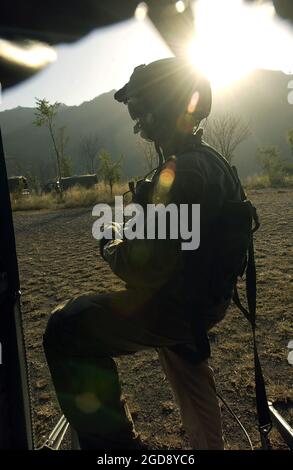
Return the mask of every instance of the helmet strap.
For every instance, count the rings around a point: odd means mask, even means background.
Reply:
[[[160,146],[158,142],[156,140],[154,143],[156,151],[158,155],[158,161],[159,167],[163,165],[164,161],[164,157]]]

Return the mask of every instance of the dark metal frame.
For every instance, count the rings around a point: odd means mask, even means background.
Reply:
[[[21,317],[19,276],[14,232],[12,214],[2,138],[0,128],[0,339],[2,351],[2,363],[0,367],[0,409],[1,413],[0,428],[0,448],[27,449],[33,449],[33,440],[30,398],[27,365]]]
[[[273,424],[283,439],[284,441],[291,450],[293,450],[293,431],[292,427],[291,427],[274,407],[272,403],[273,402],[268,402],[270,414]]]

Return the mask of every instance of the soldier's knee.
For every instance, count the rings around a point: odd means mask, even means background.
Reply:
[[[46,354],[50,353],[50,352],[59,350],[68,352],[75,342],[76,338],[80,335],[80,330],[84,316],[83,314],[89,307],[88,296],[81,296],[66,301],[63,303],[58,305],[52,312],[49,318],[43,337],[43,344]]]
[[[47,355],[51,352],[55,350],[56,351],[60,345],[64,345],[66,332],[66,316],[68,319],[68,314],[66,314],[66,307],[70,301],[67,301],[62,304],[58,305],[51,313],[47,323],[45,331],[43,337],[43,346],[45,351]]]

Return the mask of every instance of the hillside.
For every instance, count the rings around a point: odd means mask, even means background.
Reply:
[[[257,147],[263,145],[275,145],[279,146],[284,157],[290,158],[290,152],[286,142],[286,132],[293,127],[293,106],[288,104],[288,83],[293,77],[277,72],[259,70],[237,82],[230,88],[214,95],[214,104],[212,116],[226,111],[230,111],[239,115],[250,125],[251,135],[238,149],[235,162],[242,177],[256,173],[258,169],[255,157]],[[86,171],[86,165],[80,151],[80,143],[83,137],[88,134],[97,134],[102,147],[107,148],[116,159],[122,153],[124,157],[124,172],[126,177],[145,173],[144,163],[138,137],[133,134],[132,129],[133,125],[128,115],[126,107],[115,102],[113,98],[114,91],[112,90],[78,106],[70,106],[62,105],[58,116],[57,127],[66,126],[66,131],[69,136],[69,141],[67,153],[73,159],[75,172],[80,173]],[[37,174],[44,182],[54,175],[54,156],[47,129],[34,127],[34,108],[17,108],[1,112],[0,118],[9,175],[30,172]]]

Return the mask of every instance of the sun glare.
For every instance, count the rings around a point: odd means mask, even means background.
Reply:
[[[272,5],[266,4],[254,6],[246,4],[241,0],[198,0],[195,4],[196,38],[190,46],[188,54],[193,64],[204,73],[210,79],[213,89],[217,89],[229,86],[236,80],[242,78],[256,68],[267,68],[284,70],[290,68],[289,61],[290,56],[289,52],[293,42],[292,36],[283,24],[275,17]]]
[[[0,55],[5,59],[24,66],[34,68],[38,68],[48,64],[55,61],[57,57],[57,55],[53,48],[44,43],[36,41],[27,41],[26,43],[19,45],[16,43],[11,42],[7,40],[1,39],[0,42]]]

